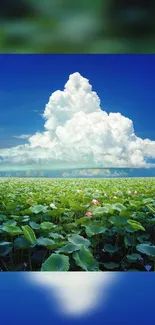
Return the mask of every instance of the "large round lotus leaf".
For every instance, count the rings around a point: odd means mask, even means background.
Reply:
[[[97,271],[98,269],[98,262],[96,261],[91,253],[88,248],[87,248],[83,245],[79,251],[73,253],[73,257],[76,262],[77,265],[80,266],[83,270],[88,271]]]
[[[64,255],[54,254],[53,254],[42,264],[41,271],[68,271],[69,269],[69,257]]]
[[[83,245],[87,247],[89,247],[91,243],[90,242],[88,239],[86,239],[82,236],[74,234],[73,236],[72,234],[72,236],[68,238],[69,242],[73,243],[75,245]]]
[[[155,246],[153,246],[146,244],[140,244],[136,246],[136,249],[140,252],[147,255],[151,256],[155,256]]]

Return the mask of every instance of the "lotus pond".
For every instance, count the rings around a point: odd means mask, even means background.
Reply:
[[[0,178],[0,265],[1,271],[155,271],[155,178],[128,178],[106,179],[48,179]]]

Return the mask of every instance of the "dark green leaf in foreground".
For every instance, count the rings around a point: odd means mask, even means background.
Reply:
[[[26,225],[27,226],[22,226],[23,234],[24,232],[24,237],[32,244],[34,244],[36,241],[36,237],[34,232],[30,226]]]
[[[64,237],[60,234],[50,232],[48,235],[49,236],[55,239],[59,239],[57,238],[63,239]]]
[[[150,212],[151,211],[154,215],[155,213],[155,209],[150,205],[146,205]]]
[[[86,233],[88,237],[93,237],[91,236],[104,233],[108,230],[107,229],[106,227],[101,227],[97,225],[88,225],[90,226],[86,226],[85,229]]]
[[[83,217],[81,218],[77,220],[76,219],[76,224],[79,225],[85,225],[90,223],[92,221],[87,217]]]
[[[14,248],[19,249],[27,249],[31,247],[33,245],[23,236],[21,236],[19,237],[14,240]]]
[[[9,220],[11,221],[6,221],[8,222],[2,224],[5,226],[10,225],[12,226],[16,226],[17,224],[17,222],[13,220]]]
[[[0,221],[2,221],[6,219],[7,217],[4,215],[0,215]]]
[[[74,234],[73,236],[72,234],[72,236],[68,238],[69,239],[67,240],[75,245],[83,245],[87,247],[89,247],[91,243],[90,242],[88,239],[86,239],[82,236]]]
[[[124,238],[124,243],[126,247],[130,246],[128,247],[132,246],[136,246],[137,242],[136,236],[130,235],[131,234],[126,234],[126,236]]]
[[[147,198],[142,201],[144,203],[142,204],[147,204],[153,202],[153,198]]]
[[[143,243],[143,242],[148,240],[150,236],[151,235],[145,233],[140,236],[137,236],[138,241],[141,243]]]
[[[117,204],[113,204],[112,207],[114,209],[120,212],[123,210],[126,210],[126,208],[123,204],[119,203],[115,203]]]
[[[117,252],[119,250],[119,246],[114,246],[110,244],[105,244],[104,246],[104,250],[107,252],[112,254],[113,253]]]
[[[40,228],[43,230],[51,230],[53,227],[54,226],[53,223],[47,221],[46,223],[46,221],[40,224]]]
[[[135,230],[140,230],[145,231],[145,228],[141,225],[142,224],[134,220],[130,219],[126,221],[128,222],[128,224]]]
[[[8,233],[10,234],[8,235],[14,236],[18,235],[23,233],[23,232],[19,227],[10,225],[6,225],[2,227],[2,230]]]
[[[75,245],[71,243],[66,244],[65,246],[63,246],[56,251],[56,253],[71,253],[80,249],[80,246],[79,245]]]
[[[151,256],[155,256],[155,246],[153,246],[146,244],[140,244],[136,246],[136,249],[140,252],[147,255]]]
[[[47,247],[49,250],[53,250],[54,251],[60,247],[64,246],[65,243],[63,242],[54,242],[54,243],[47,246]]]
[[[21,216],[11,215],[10,218],[14,218],[13,219],[18,221],[19,220],[22,218]]]
[[[130,262],[136,262],[139,258],[140,260],[141,255],[139,254],[134,253],[130,255],[127,255],[127,260]]]
[[[107,206],[103,207],[94,207],[92,208],[93,214],[94,215],[101,215],[105,214],[109,212],[109,207]]]
[[[24,216],[21,220],[21,221],[26,223],[27,222],[31,219],[30,218],[29,216]]]
[[[76,264],[82,268],[83,270],[88,271],[95,271],[99,270],[98,263],[94,258],[92,254],[91,253],[88,248],[87,248],[83,245],[80,249],[79,251],[73,253],[73,257],[76,262]]]
[[[11,252],[12,251],[11,242],[1,242],[0,245],[0,256],[5,256]]]
[[[30,221],[29,224],[33,230],[34,228],[35,230],[40,229],[40,225],[33,221]]]
[[[137,230],[134,229],[131,225],[127,224],[126,226],[125,224],[125,228],[126,232],[133,234],[133,233],[137,231]]]
[[[121,216],[113,216],[109,218],[110,223],[111,223],[117,227],[123,226],[127,224],[127,220]]]
[[[41,246],[48,246],[54,244],[54,241],[53,240],[48,238],[41,237],[37,239],[37,244]]]
[[[30,208],[30,209],[33,213],[37,214],[42,212],[45,213],[46,212],[48,207],[41,205],[37,205]]]
[[[119,264],[117,263],[110,262],[108,263],[103,263],[104,267],[111,270],[113,269],[117,269],[119,266]]]
[[[54,254],[53,254],[42,264],[41,271],[46,271],[68,271],[69,269],[69,257],[64,255]]]

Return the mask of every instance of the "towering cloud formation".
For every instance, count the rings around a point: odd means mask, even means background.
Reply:
[[[31,164],[36,163],[42,165],[54,166],[81,167],[150,167],[155,165],[149,163],[149,159],[155,159],[155,142],[148,139],[143,140],[135,135],[132,121],[119,113],[112,113],[108,114],[100,109],[100,100],[96,92],[92,91],[92,87],[87,79],[82,77],[79,73],[72,73],[69,77],[63,91],[57,90],[51,96],[48,103],[45,108],[43,115],[46,121],[44,126],[46,130],[42,133],[37,133],[29,138],[29,143],[9,149],[0,150],[1,159],[0,163],[23,164]]]
[[[120,279],[117,275],[117,280],[115,274],[111,272],[33,272],[28,275],[24,275],[26,280],[30,281],[34,284],[42,286],[46,290],[48,291],[50,297],[56,298],[58,303],[57,306],[57,312],[67,316],[73,317],[89,315],[98,308],[105,303],[109,294],[110,290],[110,285],[114,283]]]

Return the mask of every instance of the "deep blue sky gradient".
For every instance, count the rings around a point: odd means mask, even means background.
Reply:
[[[155,276],[154,272],[123,272],[118,276],[123,280],[114,286],[111,286],[109,292],[108,303],[104,309],[104,303],[102,303],[98,311],[93,315],[77,320],[67,320],[65,318],[55,314],[55,303],[54,296],[51,302],[51,308],[47,301],[46,292],[41,288],[32,286],[32,284],[25,281],[20,272],[1,272],[0,277],[0,297],[1,305],[0,303],[1,325],[8,325],[12,324],[19,325],[53,325],[51,324],[70,325],[102,324],[109,325],[132,325],[136,324],[145,325],[150,325],[154,324],[154,312],[155,290]]]
[[[155,55],[56,55],[0,55],[0,148],[9,147],[24,143],[25,141],[13,138],[12,135],[29,134],[33,134],[37,131],[43,131],[44,121],[40,114],[42,114],[52,92],[59,89],[63,90],[65,84],[70,74],[78,71],[85,77],[89,79],[94,91],[96,91],[101,100],[101,107],[108,112],[119,112],[133,120],[136,135],[153,140],[155,140],[155,78]]]

